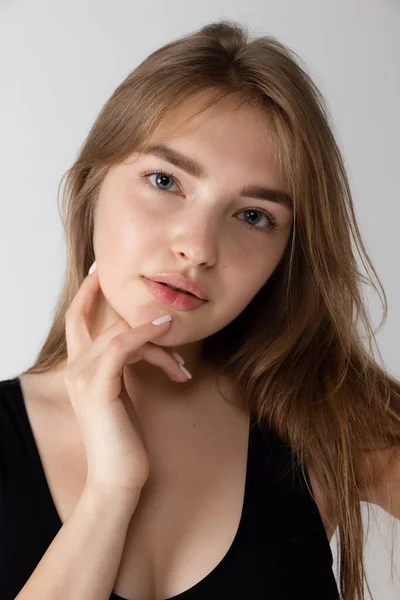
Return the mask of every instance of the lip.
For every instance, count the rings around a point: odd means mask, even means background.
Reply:
[[[164,304],[175,310],[186,311],[193,310],[208,302],[195,296],[188,295],[188,294],[176,291],[166,285],[150,279],[144,276],[143,279],[155,298]]]
[[[176,273],[159,273],[146,276],[147,279],[158,282],[165,283],[176,288],[180,288],[186,291],[190,292],[195,295],[199,298],[204,301],[208,300],[208,295],[206,289],[199,283],[193,280],[184,277]]]

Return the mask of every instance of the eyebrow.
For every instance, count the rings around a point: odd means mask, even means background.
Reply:
[[[151,146],[143,147],[140,151],[146,154],[152,154],[161,158],[167,161],[191,175],[199,179],[205,179],[207,175],[206,169],[200,163],[176,150],[162,144],[157,144]],[[293,204],[291,196],[287,193],[283,191],[271,188],[264,187],[257,185],[249,185],[244,187],[240,190],[239,195],[263,200],[271,201],[292,208]]]

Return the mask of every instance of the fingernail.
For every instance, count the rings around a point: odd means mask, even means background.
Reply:
[[[88,273],[89,275],[93,273],[97,267],[96,262],[95,260],[94,262],[90,268]]]
[[[192,376],[190,372],[183,366],[180,363],[179,366],[183,373],[190,379],[192,378]]]
[[[170,315],[165,315],[163,316],[158,318],[153,321],[152,320],[152,324],[157,325],[161,325],[167,322],[172,320],[172,316]]]
[[[186,364],[185,363],[185,361],[183,357],[178,353],[176,351],[172,350],[172,354],[177,361],[182,365]]]

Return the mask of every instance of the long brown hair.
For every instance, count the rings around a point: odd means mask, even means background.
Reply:
[[[182,103],[205,91],[212,95],[201,111],[220,99],[227,99],[232,108],[246,105],[255,109],[265,118],[265,134],[273,141],[277,167],[286,180],[293,200],[294,218],[290,240],[275,271],[244,311],[228,326],[204,340],[203,354],[234,380],[247,408],[258,413],[260,425],[266,422],[294,450],[302,470],[306,462],[314,465],[323,489],[332,504],[338,526],[338,560],[340,568],[340,591],[344,600],[364,599],[363,528],[359,492],[381,481],[391,463],[400,453],[400,385],[374,357],[376,342],[361,290],[361,283],[372,285],[383,303],[383,325],[387,315],[387,298],[363,243],[357,223],[344,162],[332,132],[333,128],[326,103],[296,53],[271,36],[250,39],[247,29],[235,22],[223,20],[207,25],[154,51],[119,85],[100,112],[67,175],[61,216],[67,241],[66,275],[51,328],[33,366],[24,373],[44,373],[66,360],[65,313],[95,257],[92,242],[94,212],[99,190],[109,168],[137,150]],[[387,461],[372,461],[376,451],[386,449]],[[357,269],[356,250],[366,271],[366,276]]]

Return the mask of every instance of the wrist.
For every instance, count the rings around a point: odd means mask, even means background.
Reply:
[[[134,512],[139,501],[141,490],[114,490],[110,487],[105,486],[94,482],[87,482],[83,493],[93,510],[101,514],[103,512],[131,516]]]

